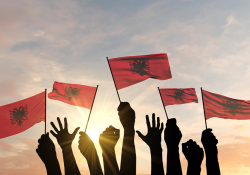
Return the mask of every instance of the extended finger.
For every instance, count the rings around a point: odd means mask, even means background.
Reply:
[[[163,122],[161,123],[160,132],[162,132],[164,127],[163,125]]]
[[[75,136],[80,128],[81,127],[77,127],[72,134],[74,136],[75,138]]]
[[[159,129],[160,125],[160,119],[161,118],[157,117],[157,129]]]
[[[51,125],[58,134],[59,131],[56,126],[55,126],[53,122],[51,122]]]
[[[155,113],[153,113],[152,116],[152,128],[153,128],[157,127],[155,125]]]
[[[146,122],[148,130],[150,128],[151,128],[150,124],[149,117],[150,116],[146,115]]]
[[[57,117],[58,125],[59,123],[60,130],[63,130],[62,124],[59,117]]]
[[[53,133],[55,132],[51,130],[50,133],[55,137],[57,137],[57,134]]]
[[[144,141],[144,137],[146,137],[142,134],[141,133],[141,132],[137,130],[136,132],[140,138]]]
[[[67,118],[65,116],[64,121],[64,129],[68,129],[68,127]]]

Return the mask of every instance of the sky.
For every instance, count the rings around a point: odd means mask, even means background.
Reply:
[[[106,58],[161,53],[167,53],[172,73],[172,79],[163,81],[150,79],[124,89],[119,90],[121,100],[129,102],[136,113],[135,129],[147,134],[145,115],[155,113],[165,124],[166,118],[157,89],[157,87],[166,88],[195,88],[199,103],[167,106],[168,117],[177,119],[177,123],[182,133],[182,143],[192,139],[202,146],[200,141],[202,132],[205,128],[200,87],[208,91],[224,95],[235,99],[250,100],[249,82],[250,76],[250,13],[249,8],[250,2],[246,0],[157,0],[118,1],[112,0],[101,1],[93,0],[18,0],[0,0],[0,7],[0,96],[0,106],[27,98],[41,92],[46,88],[51,92],[54,81],[93,86],[99,85],[98,91],[88,127],[87,134],[94,133],[102,133],[106,127],[112,125],[120,130],[120,138],[116,147],[117,161],[120,166],[120,161],[123,131],[117,112],[119,103]],[[245,175],[250,173],[250,120],[228,120],[217,118],[212,118],[207,121],[208,128],[213,128],[213,132],[219,141],[218,146],[221,174],[234,175]],[[35,151],[38,145],[37,141],[44,132],[44,123],[39,123],[25,132],[0,140],[0,175],[30,174],[45,175],[47,171]],[[69,131],[73,132],[75,128],[79,126],[82,132],[85,128],[89,111],[90,110],[47,99],[47,130],[51,130],[50,121],[56,122],[56,117],[68,117]],[[148,147],[136,134],[135,139],[137,158],[137,175],[150,175],[150,152]],[[78,133],[73,143],[73,149],[81,174],[90,174],[85,160],[78,149]],[[52,134],[51,138],[56,146],[57,155],[63,172],[64,169],[61,150]],[[183,174],[186,174],[187,164],[180,146],[180,152]],[[163,159],[165,171],[167,150],[162,136]],[[102,163],[101,149],[97,139],[95,145]],[[202,175],[206,175],[205,158],[202,164]]]

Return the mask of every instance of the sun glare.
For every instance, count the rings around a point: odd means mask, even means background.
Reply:
[[[91,130],[87,131],[88,136],[90,137],[92,141],[96,141],[99,140],[100,131],[99,131],[95,129],[89,129]]]

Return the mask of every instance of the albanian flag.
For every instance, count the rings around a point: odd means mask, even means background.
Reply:
[[[10,136],[20,133],[28,129],[37,123],[42,122],[40,121],[45,121],[45,92],[43,92],[36,95],[20,101],[2,106],[0,108],[0,138],[4,138]]]
[[[110,59],[108,60],[110,65],[111,70],[116,84],[117,90],[127,87],[145,80],[149,78],[159,79],[160,80],[164,80],[172,78],[170,67],[168,60],[167,54],[163,53],[165,54],[156,54],[146,55],[134,56],[122,57]]]
[[[212,118],[213,117],[217,117],[227,119],[237,119],[239,120],[250,119],[250,102],[242,100],[234,99],[217,94],[202,90],[206,119]]]
[[[160,90],[161,97],[163,101],[164,105],[165,106],[177,104],[191,103],[192,102],[198,103],[198,99],[194,88],[179,89],[175,88],[173,89],[163,88],[158,90]]]
[[[58,100],[68,104],[83,107],[89,109],[91,109],[92,104],[95,94],[97,88],[95,87],[88,86],[75,84],[62,83],[58,82],[55,81],[54,83],[52,92],[49,93],[48,96],[49,99]]]

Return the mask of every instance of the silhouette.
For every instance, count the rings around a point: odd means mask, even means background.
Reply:
[[[168,151],[167,152],[167,175],[182,175],[182,171],[180,162],[179,153],[179,144],[182,137],[182,134],[178,127],[176,123],[176,119],[174,118],[167,120],[166,127],[164,133],[164,137],[167,147]]]
[[[104,169],[105,175],[119,175],[119,167],[118,167],[116,158],[115,153],[115,146],[120,136],[120,130],[113,127],[114,126],[110,126],[100,135],[99,140],[99,142],[102,149],[102,152],[104,164]]]
[[[218,159],[218,154],[217,145],[218,141],[211,131],[213,130],[211,129],[207,129],[202,132],[202,134],[201,141],[203,145],[206,155],[206,159],[207,175],[220,175],[220,169]]]
[[[47,172],[48,175],[62,175],[60,168],[60,166],[56,155],[55,146],[51,139],[49,137],[49,133],[45,134],[44,133],[38,141],[39,144],[37,149],[36,150],[36,151],[40,158],[43,162],[45,165]]]
[[[157,127],[155,124],[155,115],[153,112],[152,117],[152,128],[150,125],[149,117],[150,116],[146,115],[146,120],[148,131],[147,135],[142,135],[140,131],[136,131],[139,137],[149,146],[151,154],[151,175],[164,175],[164,172],[162,158],[161,136],[163,129],[163,124],[162,122],[160,127],[160,119],[161,118],[157,117]]]
[[[182,151],[188,162],[188,164],[187,175],[200,175],[201,168],[201,164],[204,157],[204,153],[202,148],[198,145],[191,139],[185,143],[182,143]]]
[[[135,113],[133,109],[131,108],[129,103],[127,102],[121,102],[118,108],[118,114],[122,125],[124,129],[124,134],[122,150],[121,161],[120,171],[120,175],[136,175],[136,156],[134,140],[135,134],[134,123],[135,125]]]
[[[81,127],[76,128],[72,134],[69,134],[68,129],[67,119],[65,117],[64,120],[64,127],[63,129],[62,124],[58,116],[57,118],[60,130],[57,129],[57,128],[52,121],[51,124],[53,128],[54,128],[55,132],[51,130],[51,134],[56,138],[58,143],[62,149],[63,156],[64,162],[65,171],[65,175],[80,175],[80,172],[76,163],[73,153],[71,145],[72,145],[72,141],[74,140],[75,136],[80,128]],[[54,133],[56,132],[57,134]]]
[[[79,142],[78,140],[79,144],[78,147],[83,156],[86,158],[90,172],[91,175],[103,175],[103,174],[100,163],[95,146],[94,145],[94,144],[87,134],[84,132],[80,132],[79,135],[80,133]]]

